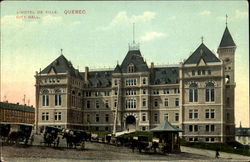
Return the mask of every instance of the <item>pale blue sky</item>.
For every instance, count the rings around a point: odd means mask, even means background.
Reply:
[[[136,2],[103,2],[99,1],[93,2],[24,2],[5,2],[1,2],[1,41],[2,45],[1,54],[2,63],[1,67],[2,75],[2,100],[5,95],[11,102],[20,102],[24,93],[33,105],[34,103],[34,86],[35,82],[34,77],[35,71],[45,67],[60,55],[60,49],[63,48],[63,52],[66,58],[72,61],[75,67],[79,66],[81,72],[86,65],[92,68],[115,67],[117,60],[121,63],[128,50],[128,45],[132,40],[132,23],[135,22],[135,40],[140,43],[140,50],[148,63],[153,62],[156,64],[176,64],[190,55],[190,52],[195,50],[201,42],[201,36],[204,36],[204,43],[212,50],[216,52],[218,46],[225,28],[225,15],[228,14],[228,27],[237,46],[236,55],[236,101],[236,123],[238,126],[240,119],[244,125],[248,125],[248,82],[248,46],[249,42],[248,33],[248,4],[244,1],[214,1],[208,2],[200,1],[180,2],[166,1],[154,2],[150,1]],[[40,19],[16,19],[17,11],[28,11],[46,10],[57,11],[57,14],[43,14],[39,15]],[[68,15],[64,14],[64,10],[85,10],[87,14],[79,15]],[[26,89],[18,92],[17,87],[11,85],[20,85]],[[28,16],[34,14],[20,14]]]

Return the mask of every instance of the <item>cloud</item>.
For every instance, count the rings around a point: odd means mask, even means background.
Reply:
[[[198,14],[202,16],[207,16],[211,15],[211,12],[207,10],[204,10]]]
[[[141,15],[131,15],[133,16],[129,17],[126,11],[120,11],[120,13],[119,11],[115,17],[114,17],[109,25],[102,27],[97,28],[100,30],[107,30],[115,27],[119,25],[130,24],[132,23],[143,22],[149,21],[155,18],[156,13],[148,11],[143,12]]]
[[[144,36],[140,37],[140,40],[146,42],[146,41],[150,41],[158,38],[164,37],[167,35],[165,33],[159,32],[148,32],[150,33],[146,33]]]

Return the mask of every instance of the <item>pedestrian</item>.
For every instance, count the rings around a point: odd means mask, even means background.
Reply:
[[[216,151],[215,158],[219,158],[220,154],[219,153],[219,149],[216,149]]]
[[[56,146],[57,148],[59,145],[60,141],[60,137],[57,137]]]

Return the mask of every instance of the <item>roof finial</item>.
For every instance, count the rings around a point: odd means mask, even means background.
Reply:
[[[203,43],[204,39],[203,35],[201,38],[201,42]]]
[[[226,13],[226,27],[227,25],[227,21],[228,17]]]
[[[61,49],[61,54],[62,56],[63,49]]]
[[[133,45],[135,42],[135,23],[133,23]]]

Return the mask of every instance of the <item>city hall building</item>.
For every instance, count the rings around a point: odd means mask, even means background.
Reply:
[[[173,125],[182,129],[182,137],[189,141],[214,142],[224,142],[234,140],[235,129],[234,116],[235,84],[235,54],[236,46],[227,27],[226,27],[216,54],[214,53],[202,42],[192,54],[184,61],[178,65],[156,66],[152,63],[149,65],[145,62],[138,45],[133,42],[130,46],[128,51],[122,63],[116,65],[115,69],[108,69],[92,70],[88,67],[82,72],[74,68],[71,62],[61,55],[45,68],[35,74],[36,82],[36,125],[39,131],[48,125],[62,128],[81,129],[96,131],[117,131],[132,130],[145,131],[155,127],[167,119]]]

